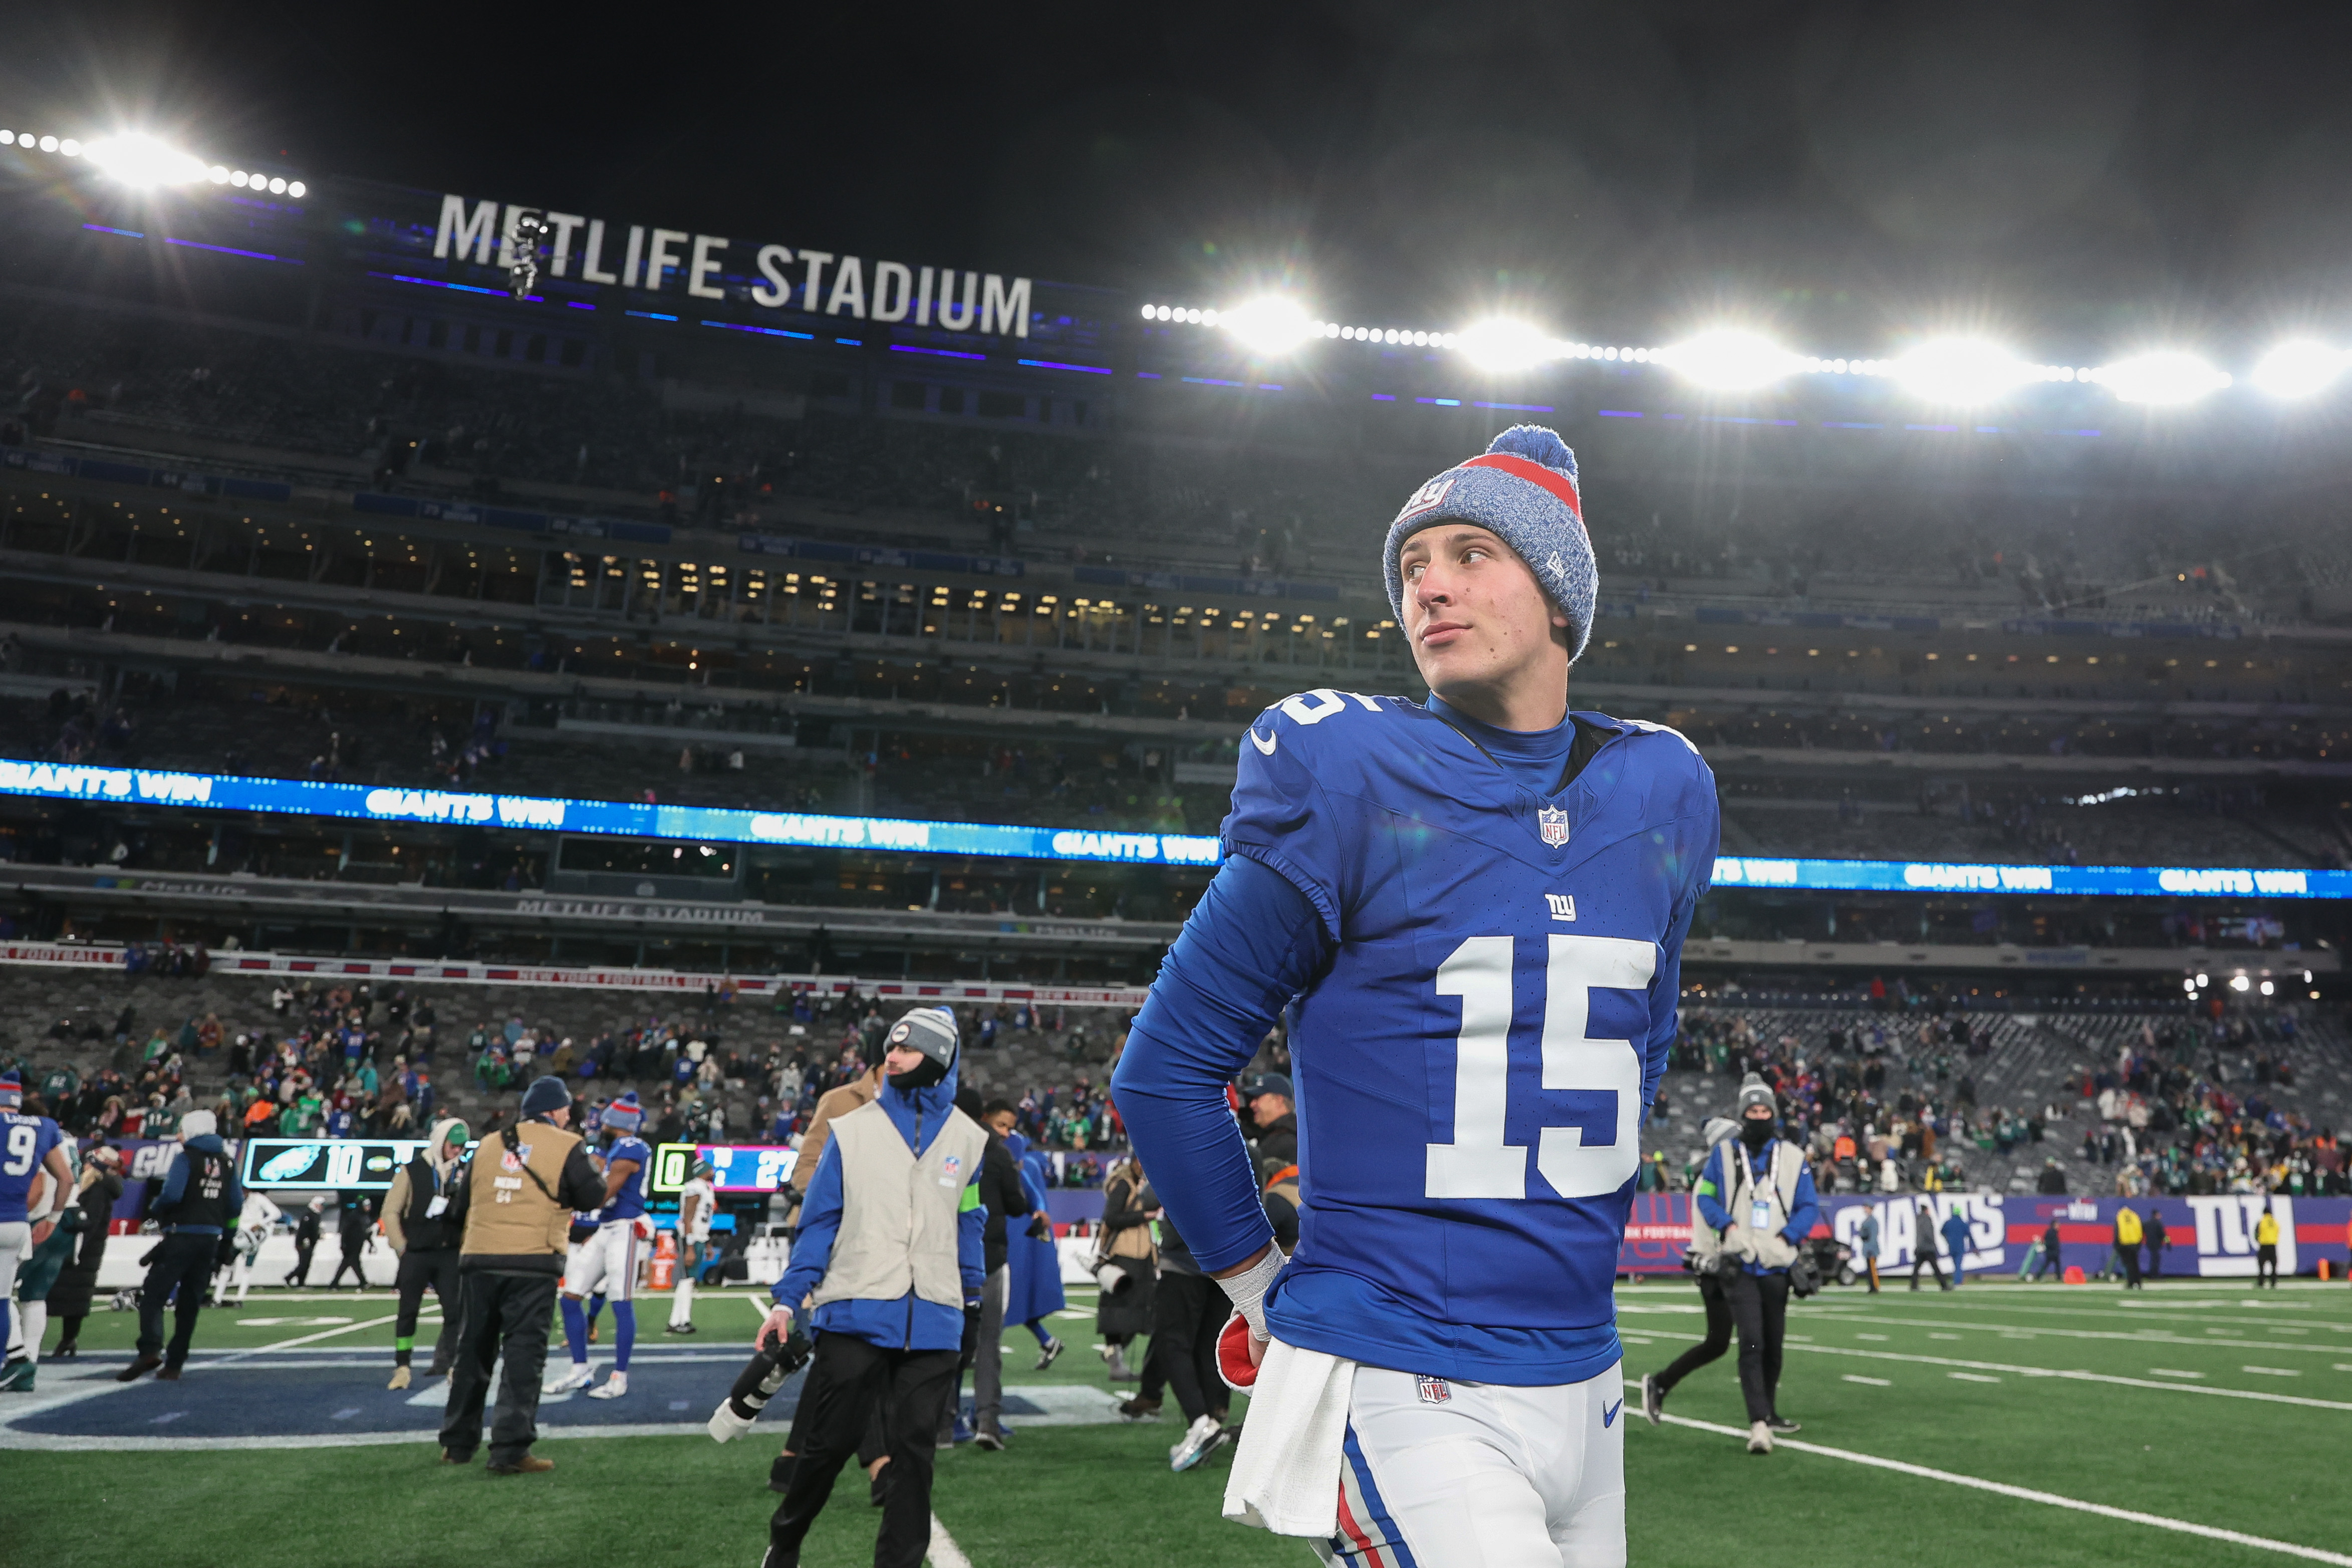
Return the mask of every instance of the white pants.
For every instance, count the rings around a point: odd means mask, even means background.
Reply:
[[[571,1256],[562,1286],[564,1293],[583,1298],[601,1292],[610,1300],[633,1300],[639,1252],[634,1219],[606,1222]]]
[[[1623,1452],[1624,1397],[1621,1363],[1580,1384],[1538,1387],[1465,1384],[1368,1367],[1356,1370],[1341,1469],[1339,1532],[1319,1553],[1343,1568],[1622,1568],[1625,1563]]]

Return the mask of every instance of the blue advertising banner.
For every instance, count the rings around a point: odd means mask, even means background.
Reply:
[[[1210,836],[1055,828],[1019,825],[880,818],[433,790],[0,759],[0,795],[388,821],[411,821],[693,841],[782,845],[1025,859],[1213,866],[1223,858],[1219,839]],[[2104,867],[1954,864],[1723,856],[1714,864],[1716,887],[1909,892],[2040,893],[2063,896],[2215,895],[2304,899],[2352,898],[2352,870],[2252,868]]]

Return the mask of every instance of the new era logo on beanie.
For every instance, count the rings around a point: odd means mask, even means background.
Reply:
[[[1404,593],[1399,556],[1405,541],[1423,529],[1450,519],[1483,527],[1503,540],[1533,570],[1546,595],[1570,620],[1570,658],[1580,658],[1589,639],[1597,598],[1597,563],[1582,517],[1576,458],[1556,432],[1539,426],[1516,426],[1495,437],[1486,452],[1435,477],[1415,492],[1392,522],[1386,538],[1383,564],[1388,592],[1398,622],[1404,624]]]

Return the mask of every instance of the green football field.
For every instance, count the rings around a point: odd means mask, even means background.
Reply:
[[[2352,1290],[2309,1284],[2257,1293],[2242,1286],[2179,1285],[2147,1291],[1979,1282],[1954,1293],[1832,1290],[1794,1310],[1780,1404],[1805,1429],[1770,1458],[1749,1458],[1732,1357],[1691,1375],[1654,1430],[1628,1405],[1629,1547],[1634,1564],[1853,1563],[1941,1560],[2080,1564],[2352,1563]],[[0,1459],[0,1563],[73,1568],[163,1553],[188,1568],[425,1564],[487,1551],[517,1568],[605,1557],[626,1563],[756,1564],[773,1499],[761,1485],[782,1433],[765,1428],[724,1447],[698,1436],[564,1436],[541,1442],[553,1473],[504,1480],[438,1468],[428,1443],[341,1444],[331,1432],[286,1447],[178,1451],[147,1437],[132,1451],[43,1448],[14,1435]],[[1179,1423],[1029,1426],[1000,1455],[966,1447],[939,1457],[937,1568],[1083,1568],[1119,1561],[1189,1565],[1309,1563],[1309,1548],[1220,1520],[1225,1455],[1180,1477],[1165,1462]],[[199,1351],[383,1342],[388,1299],[256,1294],[245,1313],[207,1314]],[[1696,1293],[1679,1279],[1620,1289],[1629,1379],[1664,1364],[1700,1332]],[[854,1467],[803,1556],[824,1568],[869,1563],[875,1520]],[[1008,1335],[1008,1380],[1016,1391],[1103,1385],[1085,1313],[1055,1323],[1073,1347],[1050,1374],[1034,1374],[1027,1335]],[[717,1352],[754,1327],[755,1310],[740,1292],[703,1298],[697,1349]],[[82,1337],[87,1361],[120,1363],[134,1327],[123,1313],[94,1316]],[[714,1353],[709,1400],[731,1374]]]

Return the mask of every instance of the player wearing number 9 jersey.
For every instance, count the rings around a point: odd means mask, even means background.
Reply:
[[[1313,690],[1268,709],[1244,738],[1221,868],[1161,969],[1113,1081],[1116,1101],[1170,1216],[1241,1311],[1223,1345],[1229,1376],[1258,1384],[1224,1511],[1290,1533],[1320,1536],[1339,1559],[1386,1568],[1501,1563],[1610,1568],[1623,1562],[1622,1385],[1612,1290],[1645,1116],[1675,1029],[1681,947],[1718,847],[1713,774],[1684,737],[1658,726],[1568,710],[1567,671],[1590,633],[1596,582],[1570,452],[1551,431],[1521,426],[1418,491],[1391,526],[1385,552],[1391,591],[1431,701]],[[1293,1000],[1292,1068],[1299,1121],[1300,1241],[1286,1265],[1271,1237],[1222,1088]],[[1347,1379],[1348,1423],[1333,1447],[1305,1413],[1332,1397],[1331,1380]]]

